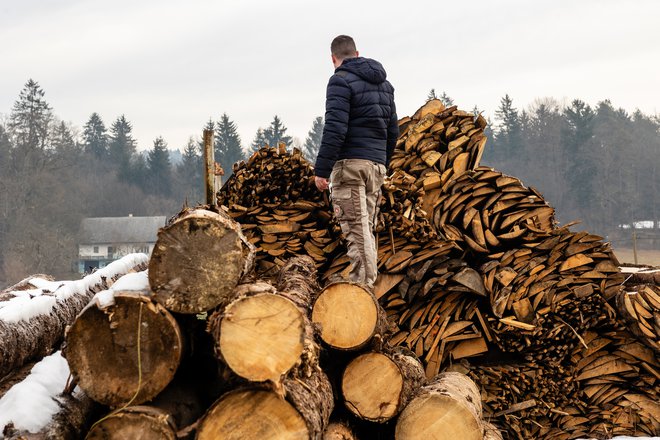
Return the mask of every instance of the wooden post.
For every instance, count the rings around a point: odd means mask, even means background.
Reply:
[[[215,171],[214,146],[214,130],[210,129],[205,129],[203,133],[204,145],[204,161],[205,165],[204,172],[204,178],[206,199],[206,203],[212,207],[217,205],[215,194]]]

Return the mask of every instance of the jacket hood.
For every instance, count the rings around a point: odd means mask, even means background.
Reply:
[[[381,63],[372,59],[361,57],[357,57],[355,58],[349,58],[344,60],[341,66],[339,66],[334,72],[345,71],[350,72],[373,84],[380,84],[386,80],[386,73]]]

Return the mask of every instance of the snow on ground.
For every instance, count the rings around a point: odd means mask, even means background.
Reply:
[[[30,373],[23,381],[13,386],[0,400],[0,439],[3,438],[2,430],[8,422],[13,422],[17,429],[26,430],[32,433],[36,433],[45,427],[50,421],[53,415],[58,411],[59,407],[54,397],[64,390],[69,373],[68,364],[59,351],[52,355],[45,357],[39,363],[35,364]]]
[[[15,296],[7,301],[0,302],[0,320],[14,323],[24,320],[28,320],[36,316],[50,313],[56,302],[64,300],[74,295],[81,295],[99,285],[105,280],[109,280],[119,274],[127,272],[139,264],[144,264],[148,262],[148,255],[141,253],[127,255],[103,268],[79,280],[54,282],[35,277],[28,282],[38,289],[9,292]],[[147,275],[135,276],[125,283],[127,287],[143,286],[146,281],[148,287]],[[137,290],[131,288],[127,288],[124,290]]]

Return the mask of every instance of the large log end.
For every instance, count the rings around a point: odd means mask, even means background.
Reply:
[[[93,400],[112,407],[123,405],[133,399],[132,403],[137,404],[150,400],[163,390],[172,379],[181,359],[183,342],[178,324],[165,308],[153,302],[147,297],[135,292],[116,292],[114,296],[114,303],[101,310],[95,302],[87,306],[67,332],[64,353],[72,373],[78,380],[79,385]]]
[[[315,301],[312,311],[312,322],[321,326],[321,339],[332,348],[344,350],[351,350],[360,348],[367,344],[379,330],[379,305],[373,294],[355,284],[342,282],[329,285],[324,288]]]

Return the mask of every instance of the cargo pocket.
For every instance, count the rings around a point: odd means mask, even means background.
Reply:
[[[341,186],[337,187],[333,187],[331,195],[333,207],[336,218],[340,221],[353,221],[359,218],[360,213],[359,208],[360,199],[359,196],[359,189],[356,187]]]

